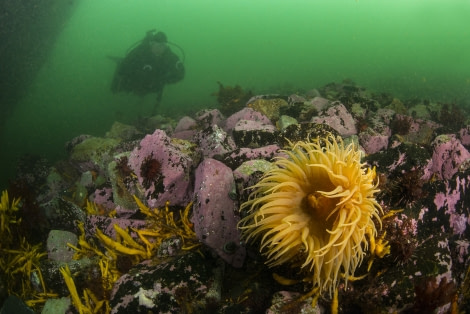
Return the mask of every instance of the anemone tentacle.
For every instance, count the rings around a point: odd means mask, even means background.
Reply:
[[[266,258],[266,263],[270,267],[288,263],[299,265],[313,285],[322,291],[327,290],[331,294],[337,287],[339,278],[347,278],[353,275],[356,269],[361,263],[369,247],[368,234],[375,236],[377,233],[376,222],[381,229],[380,215],[383,210],[373,196],[378,192],[375,169],[367,168],[360,160],[361,154],[352,143],[346,147],[342,140],[330,135],[325,138],[290,144],[290,150],[283,151],[286,157],[277,157],[274,163],[276,167],[268,171],[259,182],[255,185],[248,201],[241,205],[241,210],[248,209],[248,215],[239,222],[244,239],[253,241],[260,240],[260,251]]]

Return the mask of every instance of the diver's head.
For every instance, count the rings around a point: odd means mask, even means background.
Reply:
[[[160,31],[161,32],[157,32],[154,36],[153,34],[152,42],[153,41],[160,43],[167,43],[167,38],[166,34]]]
[[[167,43],[167,39],[166,35],[162,32],[159,32],[152,36],[152,37],[149,42],[152,53],[157,56],[160,56],[165,53],[165,52],[168,48]]]

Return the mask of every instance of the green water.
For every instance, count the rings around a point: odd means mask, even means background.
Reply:
[[[94,0],[82,0],[68,23],[64,26],[53,52],[25,97],[8,119],[0,137],[2,182],[13,175],[16,159],[24,153],[38,154],[52,160],[65,157],[64,142],[80,134],[104,135],[115,120],[129,123],[151,111],[154,97],[150,96],[143,100],[131,95],[114,95],[108,90],[115,66],[105,55],[123,56],[128,47],[144,37],[146,31],[154,28],[165,31],[171,41],[183,47],[186,55],[186,76],[183,82],[166,87],[160,112],[176,116],[216,105],[214,97],[210,95],[218,89],[217,81],[230,85],[238,84],[259,93],[274,92],[282,90],[305,90],[348,78],[372,90],[390,92],[401,98],[422,97],[435,100],[454,101],[464,105],[470,105],[470,2],[451,0],[432,1],[426,0],[349,0],[219,1],[171,0],[166,1]]]

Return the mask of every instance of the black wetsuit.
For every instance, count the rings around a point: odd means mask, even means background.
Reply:
[[[170,48],[167,48],[160,57],[151,52],[151,37],[147,36],[138,46],[131,50],[123,60],[118,63],[111,88],[112,92],[130,92],[139,95],[145,95],[149,93],[157,93],[157,101],[159,103],[165,84],[175,83],[183,79],[185,74],[185,70],[183,65],[176,54],[172,52]]]

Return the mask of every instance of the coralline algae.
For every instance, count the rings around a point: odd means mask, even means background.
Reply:
[[[384,102],[378,110],[356,101],[344,106],[338,101],[298,94],[293,103],[283,106],[280,114],[299,112],[287,107],[308,104],[321,111],[319,116],[302,120],[299,114],[293,118],[306,122],[292,125],[280,132],[266,116],[251,108],[245,108],[225,119],[218,110],[204,110],[193,118],[183,117],[173,133],[157,130],[138,141],[126,132],[109,141],[83,136],[70,145],[70,162],[78,173],[71,185],[56,178],[48,187],[54,191],[38,205],[52,228],[79,233],[73,221],[85,222],[87,239],[93,236],[97,227],[113,239],[115,235],[114,223],[122,227],[143,228],[149,227],[138,213],[133,194],[152,208],[164,208],[167,202],[177,218],[178,210],[194,200],[191,220],[197,237],[204,245],[198,254],[194,251],[181,255],[178,251],[183,240],[175,237],[166,239],[156,255],[168,259],[153,265],[148,261],[135,265],[132,272],[125,273],[115,284],[111,302],[112,312],[159,311],[182,311],[181,305],[173,296],[193,297],[196,303],[208,296],[214,276],[212,269],[218,264],[220,282],[226,280],[221,263],[239,268],[244,265],[242,276],[251,268],[265,277],[252,276],[252,291],[238,295],[240,302],[235,305],[218,301],[232,310],[251,309],[248,301],[255,299],[255,287],[272,284],[270,275],[254,255],[247,258],[237,225],[239,218],[239,204],[247,199],[252,185],[272,166],[272,160],[291,142],[338,132],[343,136],[356,135],[367,154],[363,161],[376,167],[380,202],[385,211],[399,209],[404,211],[382,221],[382,231],[392,247],[391,254],[373,263],[370,273],[360,284],[349,282],[347,290],[339,289],[343,309],[360,309],[364,312],[373,312],[378,308],[393,311],[415,308],[433,295],[416,295],[421,282],[429,283],[437,290],[459,285],[468,266],[470,227],[469,197],[470,181],[469,159],[470,127],[463,128],[456,134],[435,135],[440,126],[434,122],[397,114]],[[116,209],[116,218],[85,214],[80,206],[59,195],[64,189],[74,189],[80,199],[94,201],[103,209]],[[406,134],[398,134],[391,124],[403,118],[410,124]],[[448,298],[436,301],[441,309],[451,306]],[[288,286],[287,296],[298,292],[294,286]],[[275,303],[271,293],[262,301]],[[331,94],[342,93],[342,88]],[[355,127],[361,121],[361,128]],[[107,180],[97,180],[101,176]]]
[[[145,197],[149,206],[153,208],[158,207],[163,207],[168,200],[173,205],[185,206],[190,200],[192,190],[192,186],[190,178],[193,162],[190,156],[182,150],[180,146],[173,144],[170,137],[169,138],[163,130],[157,130],[152,134],[146,135],[137,148],[133,150],[129,158],[129,165],[137,176],[140,184],[145,186],[144,181],[148,179],[142,171],[142,166],[146,160],[154,159],[159,163],[159,168],[155,178],[150,179],[149,186],[145,189]]]
[[[218,255],[231,265],[235,267],[242,267],[245,257],[245,248],[241,246],[240,235],[237,225],[239,218],[236,214],[238,207],[236,188],[232,170],[221,162],[213,159],[207,158],[197,168],[195,174],[195,186],[193,212],[192,220],[196,234],[199,240],[217,252]]]

